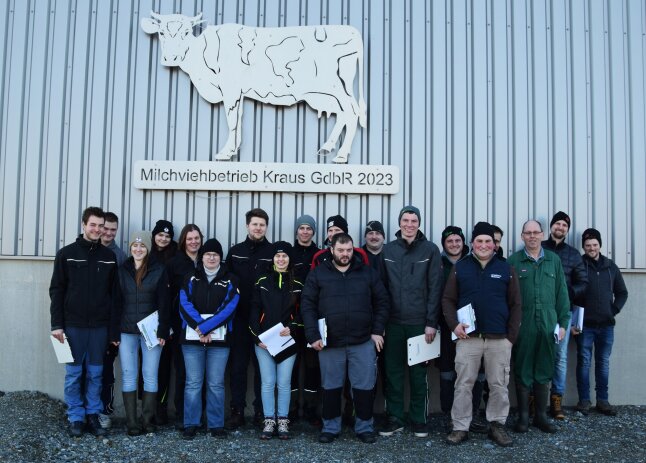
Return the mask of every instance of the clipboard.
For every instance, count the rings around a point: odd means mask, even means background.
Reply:
[[[440,356],[440,340],[442,333],[438,331],[432,343],[428,344],[426,343],[424,334],[410,338],[407,341],[408,348],[407,351],[408,365],[411,366],[436,358]]]

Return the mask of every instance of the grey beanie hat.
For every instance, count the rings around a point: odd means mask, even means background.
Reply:
[[[402,208],[399,214],[398,221],[399,222],[401,221],[401,217],[402,217],[404,213],[411,213],[416,214],[421,225],[421,215],[420,210],[416,207],[411,205],[407,205]]]
[[[296,219],[294,229],[294,231],[295,235],[301,225],[306,225],[310,226],[311,229],[312,227],[313,232],[316,233],[316,222],[314,218],[309,215],[302,215]]]
[[[144,230],[131,233],[129,243],[129,249],[133,243],[138,242],[143,243],[146,247],[149,252],[151,251],[151,232]]]

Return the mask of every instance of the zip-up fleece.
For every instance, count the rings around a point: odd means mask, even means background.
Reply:
[[[437,328],[440,310],[443,281],[440,252],[437,246],[426,239],[422,232],[418,231],[417,236],[410,246],[407,241],[401,238],[401,231],[397,231],[397,239],[385,245],[382,253],[384,261],[385,283],[390,294],[390,322],[403,325],[424,325],[428,327]]]
[[[136,285],[135,276],[136,272],[133,258],[129,257],[119,270],[119,275],[122,297],[122,304],[121,333],[140,334],[137,323],[152,313],[158,311],[159,321],[157,336],[163,339],[168,338],[170,325],[169,314],[170,301],[167,276],[163,265],[153,259],[149,259],[147,271],[140,286]]]
[[[279,323],[289,328],[293,338],[298,341],[303,339],[302,330],[302,320],[300,312],[300,302],[303,285],[300,281],[293,278],[290,272],[282,272],[272,271],[261,276],[255,284],[251,307],[249,328],[257,345],[261,342],[258,335],[264,332]],[[298,347],[295,343],[284,355],[288,357],[297,351]]]
[[[584,326],[596,328],[615,325],[615,316],[620,312],[627,300],[628,292],[619,268],[613,261],[605,256],[600,255],[597,262],[584,254],[583,260],[587,273],[589,284],[583,297],[584,317]]]
[[[201,263],[199,264],[194,274],[187,278],[183,287],[180,291],[180,314],[183,321],[181,343],[188,344],[201,345],[200,341],[186,341],[186,327],[190,326],[194,331],[198,326],[202,334],[206,335],[222,325],[227,325],[227,334],[224,342],[218,341],[211,342],[207,347],[228,345],[230,338],[229,334],[234,330],[233,319],[240,297],[237,284],[237,278],[222,266],[210,284]],[[213,314],[213,316],[205,319],[200,314]]]
[[[68,326],[83,328],[108,327],[109,342],[120,340],[119,329],[120,316],[119,309],[120,292],[116,257],[114,253],[99,243],[88,241],[80,234],[75,242],[59,250],[56,256],[49,290],[51,302],[50,310],[52,330],[63,329]]]

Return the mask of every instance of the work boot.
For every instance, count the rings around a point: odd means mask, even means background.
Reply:
[[[274,436],[276,428],[276,421],[272,417],[268,417],[264,419],[264,426],[260,436],[260,440],[270,440]]]
[[[446,442],[451,445],[457,445],[467,440],[468,440],[468,432],[466,431],[458,431],[454,430],[446,437]]]
[[[504,425],[497,422],[491,422],[490,427],[488,435],[490,439],[500,446],[505,447],[509,447],[512,443],[512,439],[506,431]]]
[[[122,394],[126,418],[127,434],[130,436],[136,436],[140,435],[142,431],[137,419],[137,394],[135,390],[130,392],[123,392]]]
[[[153,423],[157,406],[157,392],[150,392],[144,391],[142,398],[142,412],[143,432],[147,434],[156,432],[156,427]]]
[[[98,414],[88,414],[87,417],[87,428],[90,433],[98,438],[107,434],[107,430],[102,428],[98,418]]]
[[[289,426],[290,420],[286,417],[278,417],[277,423],[278,431],[277,430],[279,439],[284,440],[286,440],[290,438]]]
[[[516,386],[517,403],[518,415],[515,426],[514,431],[518,433],[524,433],[528,432],[529,422],[529,389],[517,381]]]
[[[598,412],[603,414],[607,416],[616,416],[617,412],[615,408],[606,401],[600,401],[598,400],[595,408]]]
[[[550,413],[553,418],[559,420],[564,420],[565,416],[561,406],[562,398],[560,394],[551,394],[550,401]]]
[[[243,412],[235,408],[231,408],[231,412],[229,417],[226,422],[224,427],[228,430],[234,430],[245,425],[245,418]]]
[[[556,433],[557,429],[549,420],[547,416],[547,404],[549,393],[549,384],[534,384],[535,406],[535,413],[533,421],[533,425],[542,431],[548,433]]]
[[[576,410],[578,411],[585,416],[589,414],[591,406],[591,402],[589,400],[585,400],[583,401],[579,401],[576,406]]]

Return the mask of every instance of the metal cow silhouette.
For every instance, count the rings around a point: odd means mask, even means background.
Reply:
[[[333,162],[346,164],[358,122],[365,128],[367,124],[366,107],[363,95],[363,43],[359,32],[351,26],[308,26],[273,28],[249,27],[237,24],[210,25],[197,37],[193,35],[193,28],[203,22],[201,13],[193,18],[178,14],[161,15],[151,12],[151,18],[142,18],[141,27],[148,34],[158,33],[161,44],[161,65],[178,66],[186,72],[202,97],[213,104],[222,102],[225,106],[229,135],[225,145],[214,159],[229,160],[238,153],[241,141],[243,99],[248,98],[267,104],[289,106],[303,101],[318,112],[319,119],[323,113],[336,115],[336,123],[328,139],[318,152],[324,155],[333,152],[344,127],[345,137]],[[359,71],[359,101],[354,97],[353,86],[357,66]]]

